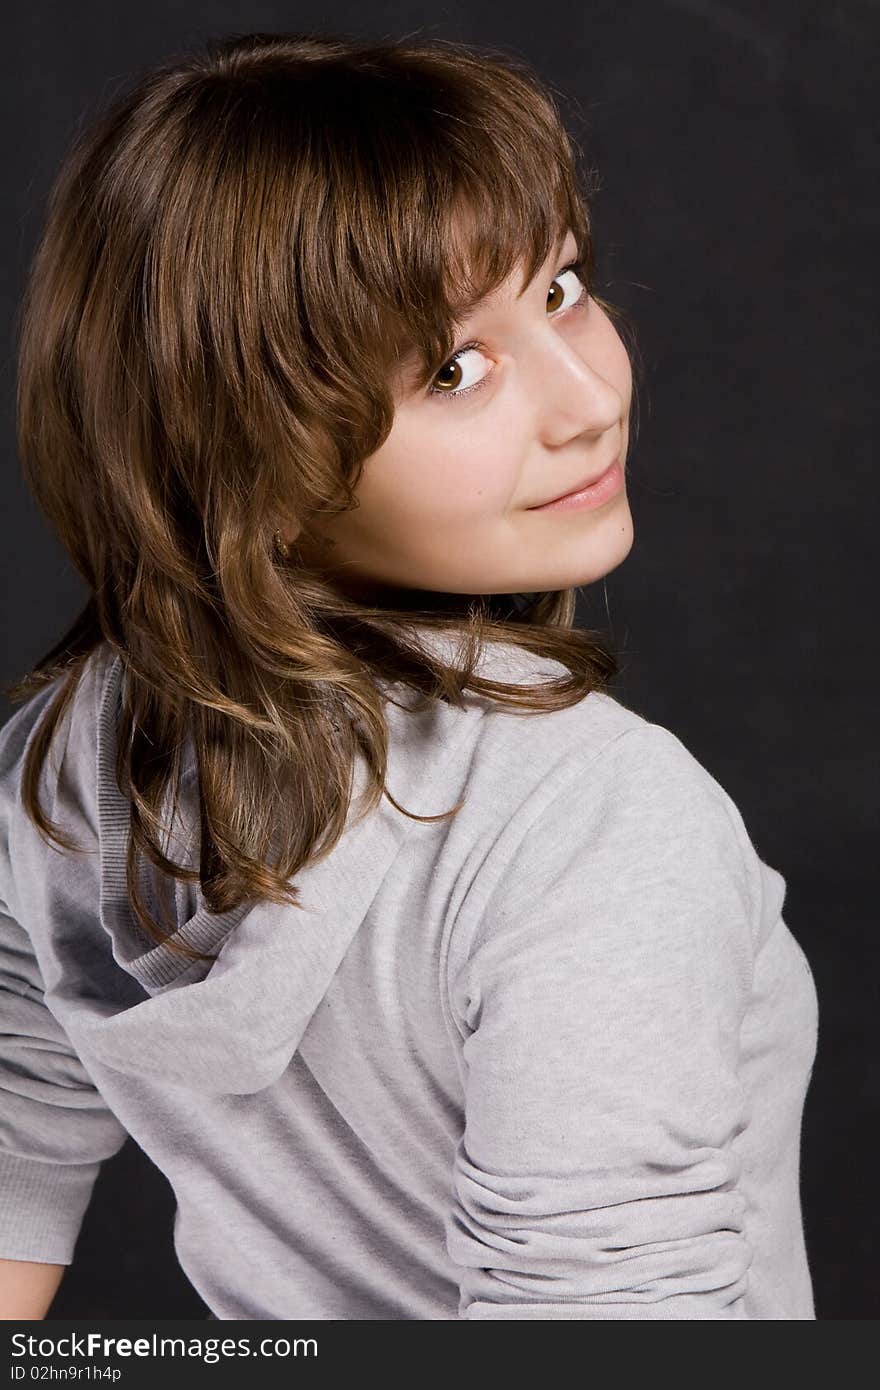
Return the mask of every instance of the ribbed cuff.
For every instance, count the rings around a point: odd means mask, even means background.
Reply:
[[[72,1264],[75,1245],[100,1167],[100,1162],[85,1164],[55,1164],[0,1152],[0,1258],[66,1265]]]

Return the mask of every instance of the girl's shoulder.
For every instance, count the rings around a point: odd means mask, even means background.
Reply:
[[[63,739],[66,747],[72,744],[88,756],[93,756],[101,703],[108,679],[118,659],[110,645],[102,641],[87,657],[71,700],[56,732],[56,737]],[[0,729],[0,790],[7,792],[14,788],[21,774],[29,747],[38,730],[42,719],[61,687],[65,676],[62,671],[14,709]],[[59,766],[59,752],[53,741],[53,760]]]
[[[688,840],[696,855],[700,845],[707,860],[717,853],[740,875],[744,858],[751,872],[758,857],[737,804],[717,777],[673,730],[647,717],[610,692],[595,690],[566,708],[540,712],[512,710],[492,702],[479,724],[478,747],[471,761],[471,789],[485,816],[511,828],[516,823],[546,847],[586,845],[613,820],[622,827],[621,853]],[[560,663],[513,648],[499,649],[486,658],[485,669],[500,679],[536,682],[566,674]]]

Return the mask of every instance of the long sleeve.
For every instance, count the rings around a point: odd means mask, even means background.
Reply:
[[[646,724],[613,740],[593,766],[577,765],[526,831],[487,902],[451,996],[464,1036],[466,1124],[454,1156],[453,1203],[446,1220],[447,1248],[461,1272],[460,1317],[475,1319],[743,1319],[752,1251],[736,1141],[750,1121],[739,1071],[740,1030],[753,975],[758,860],[733,801],[676,737],[658,725]]]
[[[45,1004],[42,978],[28,935],[0,901],[0,1258],[63,1264],[72,1263],[75,1244],[102,1161],[120,1149],[126,1137],[126,1130],[105,1104],[57,1019]]]

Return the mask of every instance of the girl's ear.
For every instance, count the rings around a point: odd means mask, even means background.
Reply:
[[[286,555],[302,531],[302,526],[291,515],[278,513],[273,518],[274,528],[272,536],[273,546],[280,554]]]

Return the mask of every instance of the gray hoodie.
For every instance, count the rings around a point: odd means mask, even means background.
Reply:
[[[598,692],[566,711],[525,715],[470,696],[465,711],[441,704],[417,714],[389,702],[389,790],[410,812],[437,814],[466,798],[452,821],[423,825],[401,816],[387,799],[296,880],[306,911],[264,903],[212,916],[197,885],[176,884],[176,936],[218,956],[190,965],[143,935],[129,907],[124,879],[129,807],[113,779],[117,708],[125,672],[105,644],[94,652],[41,779],[42,804],[89,852],[70,855],[48,847],[21,810],[20,779],[25,750],[55,684],[16,710],[0,735],[0,1257],[69,1264],[99,1166],[131,1135],[167,1177],[176,1195],[175,1248],[183,1270],[218,1319],[814,1319],[799,1193],[800,1122],[817,1042],[817,996],[806,958],[781,916],[786,880],[758,857],[733,800],[672,733]],[[483,657],[482,673],[531,682],[563,668],[506,646]],[[196,781],[190,762],[174,856],[198,865]]]

